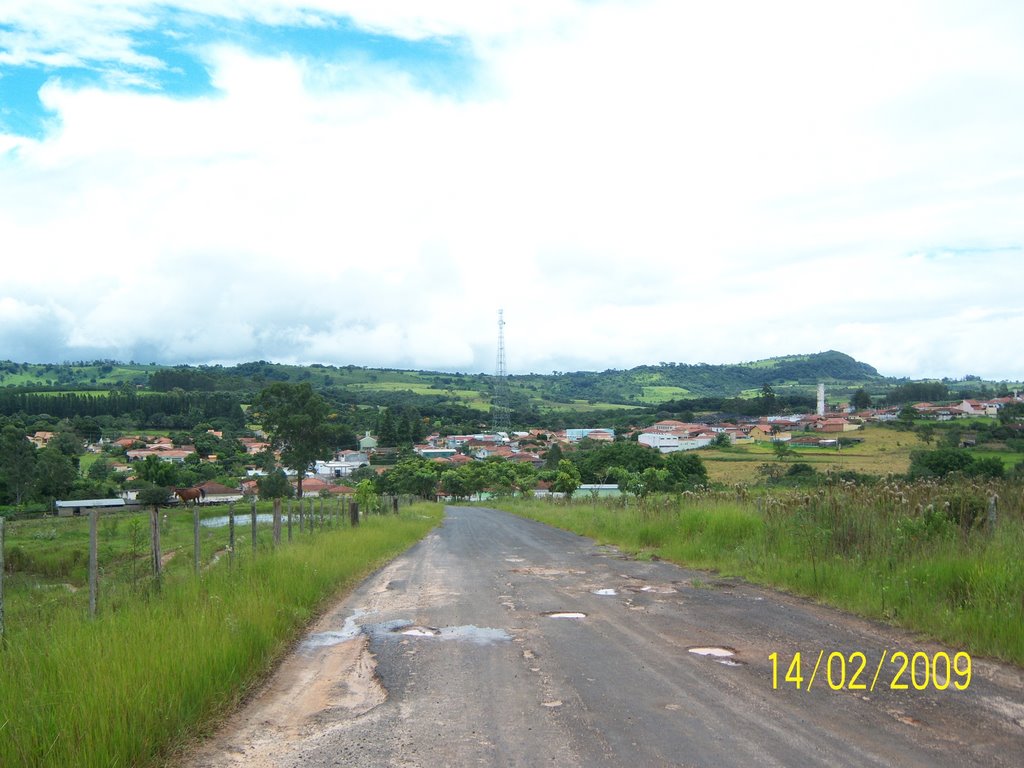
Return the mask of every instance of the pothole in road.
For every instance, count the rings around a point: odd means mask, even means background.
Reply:
[[[600,589],[593,590],[593,594],[603,596],[615,596],[618,594],[616,590],[612,588],[604,588]]]
[[[339,644],[358,637],[362,631],[362,626],[356,622],[369,612],[361,609],[356,609],[353,614],[345,619],[342,629],[322,632],[309,635],[300,643],[300,650],[307,652],[322,648]]]
[[[572,611],[550,611],[542,613],[542,615],[549,618],[572,619],[581,619],[586,618],[587,613]]]
[[[523,574],[544,577],[551,577],[571,575],[585,575],[587,571],[578,569],[564,569],[534,566],[525,566],[527,567],[511,568],[510,573]]]
[[[734,659],[736,651],[730,648],[717,646],[699,646],[689,648],[688,651],[697,655],[708,657],[721,664],[728,666],[742,666],[743,662]]]
[[[674,593],[677,591],[674,587],[666,585],[645,585],[641,587],[627,587],[628,590],[637,593],[660,594],[669,594]]]
[[[727,658],[735,655],[735,651],[729,648],[713,646],[699,646],[688,648],[688,652],[703,656],[709,656],[719,658]]]
[[[429,638],[440,640],[466,641],[479,645],[486,645],[496,642],[508,641],[512,639],[508,632],[502,629],[466,625],[443,627],[439,628],[428,626],[411,624],[406,622],[396,623],[389,622],[382,625],[376,625],[370,629],[372,633],[383,631],[408,637]]]
[[[434,637],[442,634],[438,628],[413,625],[395,628],[393,632],[408,636],[423,637]]]

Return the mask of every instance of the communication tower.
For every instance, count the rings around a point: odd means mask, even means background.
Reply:
[[[509,391],[508,387],[504,335],[504,328],[503,309],[498,309],[498,341],[496,361],[496,370],[493,385],[493,393],[491,414],[493,431],[508,433],[510,428]]]

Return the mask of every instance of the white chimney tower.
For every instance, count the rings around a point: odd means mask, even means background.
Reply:
[[[817,415],[823,417],[825,414],[825,387],[824,383],[819,383],[817,389]]]

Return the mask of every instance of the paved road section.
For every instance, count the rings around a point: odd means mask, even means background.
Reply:
[[[1021,766],[1024,762],[1024,674],[1014,667],[973,659],[969,686],[958,692],[966,677],[944,667],[943,651],[952,661],[959,649],[945,648],[796,598],[664,563],[636,561],[578,536],[490,509],[451,507],[442,527],[368,580],[324,616],[266,686],[223,731],[184,761],[189,766],[560,766]],[[918,656],[917,678],[880,659],[901,651],[939,660],[939,676],[925,683],[923,657]],[[785,680],[797,651],[801,653],[801,686]],[[833,651],[832,683],[829,687],[826,660]],[[774,688],[771,654],[778,654]],[[807,687],[821,651],[823,662]],[[891,690],[893,680],[909,689]]]

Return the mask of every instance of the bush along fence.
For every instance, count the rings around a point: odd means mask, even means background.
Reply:
[[[65,519],[46,518],[8,522],[0,515],[0,641],[5,637],[10,618],[5,612],[4,582],[26,572],[38,572],[47,577],[71,576],[84,566],[88,577],[88,615],[94,619],[101,610],[103,586],[106,582],[119,597],[124,590],[124,582],[159,592],[166,564],[184,549],[180,528],[184,510],[157,505],[148,509],[148,557],[151,580],[140,579],[139,568],[143,545],[140,522],[142,508],[133,513],[88,511],[88,542],[80,542],[78,535],[65,538],[58,528],[77,524]],[[313,536],[318,531],[357,527],[365,514],[397,513],[419,499],[411,496],[362,496],[342,495],[331,498],[322,496],[283,500],[279,498],[258,502],[254,496],[244,502],[215,505],[191,504],[191,563],[197,577],[203,570],[204,528],[227,528],[227,540],[207,540],[205,547],[216,547],[207,566],[226,556],[232,569],[238,554],[239,525],[247,526],[252,554],[257,555],[261,548],[260,533],[269,522],[272,548],[277,548],[299,536]],[[42,553],[39,546],[28,546],[16,532],[26,527],[37,529],[28,534],[32,544],[47,542]],[[226,514],[212,518],[208,513],[225,507]],[[64,584],[70,594],[79,591],[72,583]],[[271,511],[258,511],[269,503]],[[40,530],[40,523],[53,524]]]

